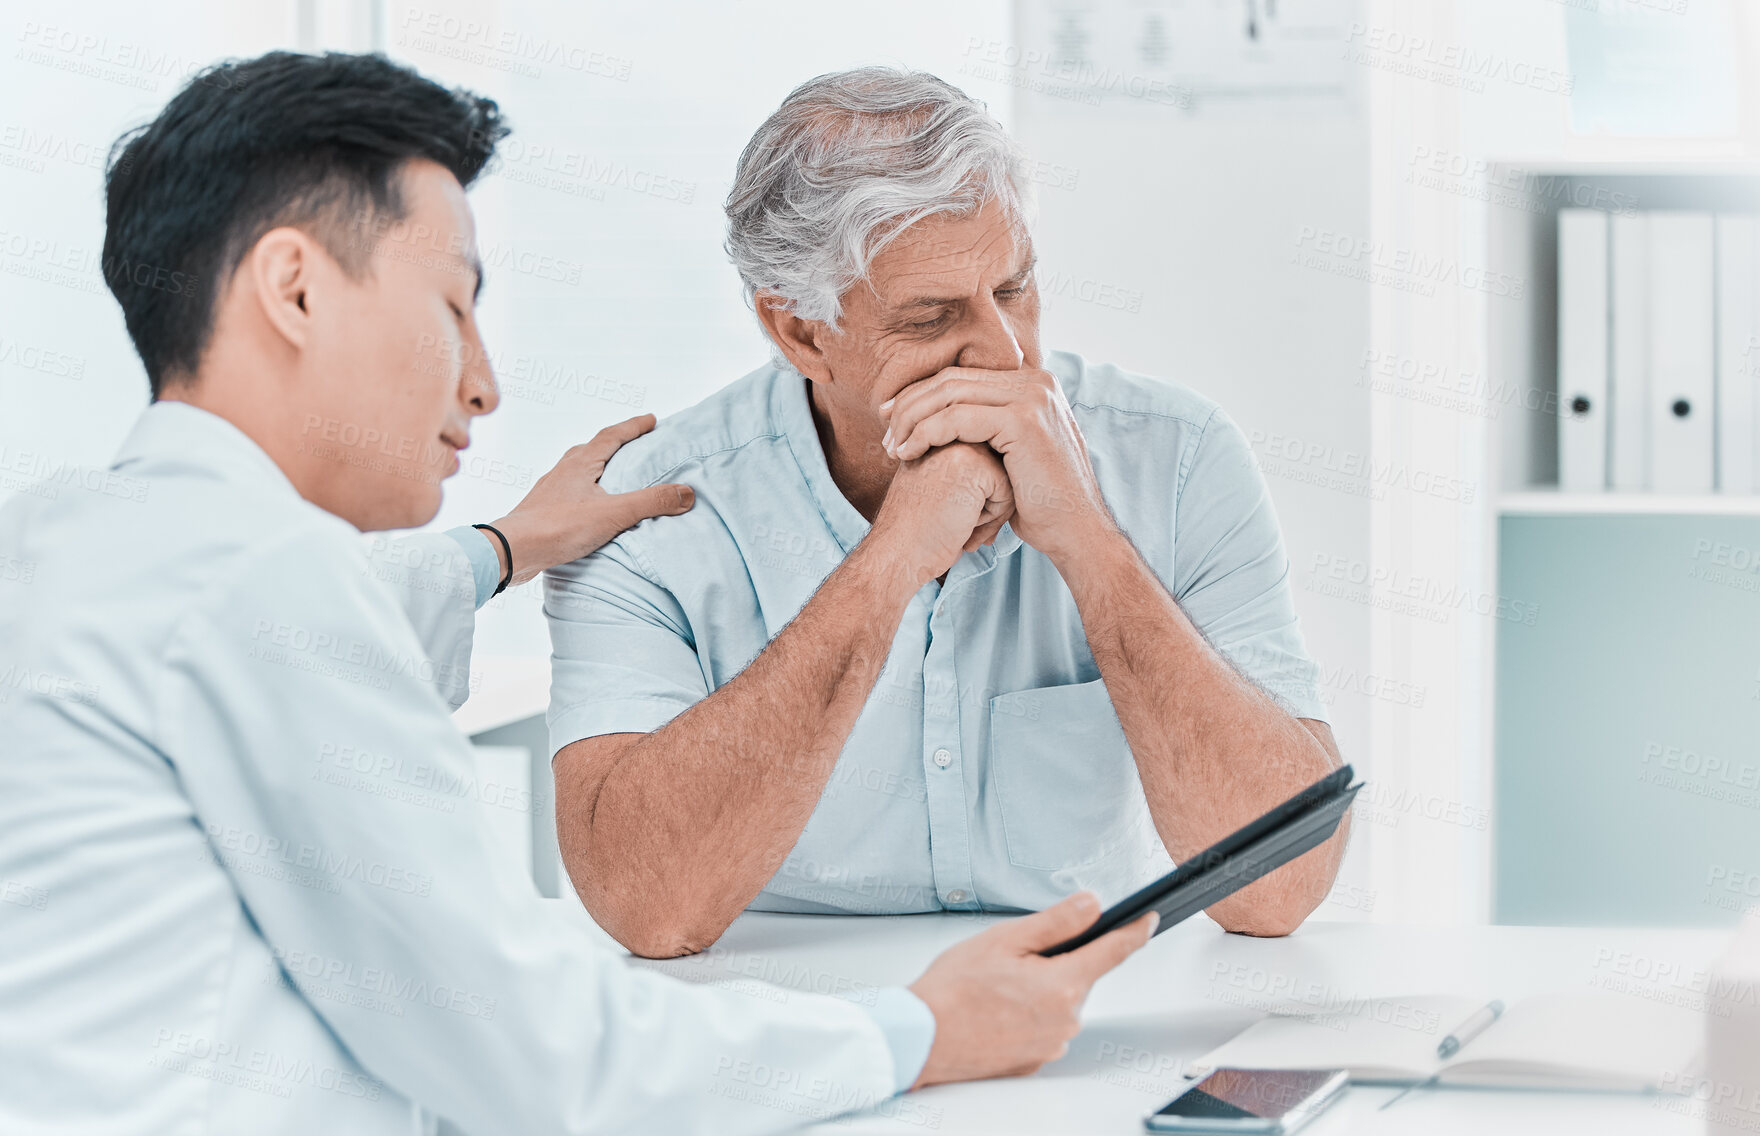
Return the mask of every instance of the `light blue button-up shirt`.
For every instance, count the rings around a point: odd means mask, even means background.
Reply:
[[[801,836],[752,908],[796,912],[899,912],[1039,909],[1082,887],[1117,900],[1170,865],[1149,814],[1137,769],[1086,640],[1073,597],[1049,560],[1004,527],[994,545],[963,555],[944,580],[925,584],[904,613],[884,669]],[[550,732],[553,751],[584,737],[656,729],[733,678],[784,627],[869,527],[830,477],[799,374],[767,366],[659,426],[615,456],[601,482],[615,492],[676,480],[696,489],[696,505],[687,515],[646,521],[594,555],[551,571],[545,597],[554,647]],[[1189,389],[1055,352],[1047,361],[1073,407],[1104,495],[1125,532],[1209,641],[1298,717],[1326,720],[1291,599],[1288,563],[1267,489],[1241,432],[1217,406]]]
[[[365,544],[351,526],[302,499],[266,453],[225,420],[179,403],[149,407],[110,469],[65,469],[0,509],[0,1132],[384,1134],[432,1131],[443,1116],[469,1132],[763,1132],[794,1126],[803,1116],[745,1091],[734,1075],[754,1063],[829,1094],[801,1101],[806,1116],[877,1102],[916,1078],[934,1033],[927,1007],[903,989],[863,990],[858,1002],[795,992],[779,1000],[679,982],[629,966],[491,849],[490,817],[513,804],[484,784],[470,747],[447,713],[467,695],[473,602],[481,592],[483,537],[468,531]]]

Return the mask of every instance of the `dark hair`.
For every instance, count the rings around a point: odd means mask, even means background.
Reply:
[[[381,55],[269,53],[251,60],[222,62],[192,77],[152,123],[126,134],[112,148],[106,175],[107,220],[102,266],[157,399],[165,383],[193,375],[210,338],[220,288],[264,233],[292,224],[310,231],[352,275],[364,271],[366,260],[345,237],[366,216],[404,216],[398,175],[410,159],[431,158],[467,186],[479,175],[508,131],[495,102],[463,90],[451,91]]]

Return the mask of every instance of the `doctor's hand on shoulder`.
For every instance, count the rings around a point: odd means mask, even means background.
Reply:
[[[513,558],[511,584],[529,581],[546,569],[584,557],[643,519],[686,513],[694,503],[693,489],[683,484],[662,484],[622,494],[607,493],[598,483],[611,456],[625,444],[652,430],[657,419],[646,413],[602,429],[587,443],[571,447],[552,470],[543,475],[515,508],[492,525],[504,535]],[[508,572],[507,551],[491,539],[504,576]]]

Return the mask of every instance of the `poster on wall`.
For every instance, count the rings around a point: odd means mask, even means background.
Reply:
[[[1048,109],[1104,108],[1110,113],[1141,113],[1180,116],[1214,115],[1245,104],[1259,110],[1269,100],[1288,106],[1345,110],[1360,79],[1343,46],[1348,42],[1355,4],[1345,0],[1017,0],[1017,32],[1012,44],[972,44],[965,70],[971,75],[1003,82]]]

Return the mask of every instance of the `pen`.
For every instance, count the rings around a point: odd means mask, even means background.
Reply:
[[[1466,1044],[1478,1036],[1502,1015],[1504,1004],[1501,1000],[1494,1000],[1470,1016],[1440,1042],[1437,1049],[1439,1059],[1445,1060],[1453,1056]],[[1385,1110],[1415,1090],[1437,1084],[1441,1078],[1439,1073],[1423,1081],[1413,1083],[1380,1106],[1380,1110]]]
[[[1438,1057],[1445,1060],[1453,1056],[1466,1044],[1481,1034],[1500,1017],[1504,1010],[1504,1003],[1499,1000],[1493,1000],[1459,1025],[1439,1043],[1437,1050]]]

